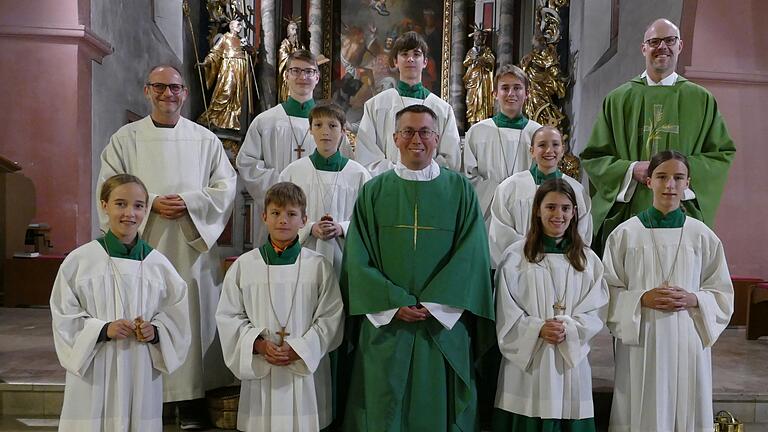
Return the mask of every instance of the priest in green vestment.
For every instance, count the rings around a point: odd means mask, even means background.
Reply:
[[[341,278],[342,294],[354,330],[347,337],[354,349],[349,391],[344,420],[344,431],[471,431],[477,428],[477,395],[473,365],[476,352],[480,351],[477,334],[494,319],[488,246],[484,222],[471,184],[462,175],[440,167],[432,159],[439,137],[435,131],[436,116],[430,108],[414,104],[397,113],[394,138],[400,152],[400,161],[395,167],[365,184],[358,197],[348,233]]]
[[[608,235],[621,223],[649,207],[652,201],[651,191],[644,186],[650,156],[662,150],[676,150],[687,156],[691,169],[690,187],[685,193],[683,207],[688,215],[701,220],[712,227],[731,163],[735,154],[735,147],[711,93],[675,73],[678,57],[683,45],[678,27],[664,18],[653,22],[645,33],[641,50],[645,58],[646,72],[610,92],[603,103],[603,108],[597,119],[587,146],[580,156],[591,185],[592,215],[596,233],[592,246],[600,256]]]

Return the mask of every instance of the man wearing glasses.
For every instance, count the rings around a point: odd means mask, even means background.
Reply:
[[[374,178],[363,186],[356,202],[345,248],[341,287],[353,333],[346,335],[354,345],[351,379],[343,429],[350,431],[437,430],[475,430],[477,396],[472,368],[477,340],[474,330],[483,325],[492,325],[493,313],[489,255],[484,221],[472,185],[460,174],[441,167],[433,159],[440,138],[436,131],[437,116],[429,107],[412,105],[396,113],[393,137],[401,158],[394,168]]]
[[[588,143],[580,156],[592,186],[592,215],[596,234],[591,246],[600,256],[607,237],[616,226],[652,205],[652,192],[644,186],[650,157],[659,151],[669,149],[678,151],[689,157],[691,181],[683,202],[686,213],[713,227],[715,215],[735,152],[735,147],[717,107],[714,97],[705,89],[678,75],[675,71],[683,45],[678,27],[667,19],[658,19],[647,28],[641,47],[646,66],[645,72],[614,90],[605,98],[602,111],[598,116]]]
[[[182,429],[201,428],[206,422],[205,391],[231,383],[233,378],[225,366],[216,332],[215,314],[223,279],[220,257],[216,250],[216,242],[231,214],[235,196],[236,174],[227,157],[220,141],[211,131],[181,116],[181,110],[189,91],[177,69],[167,64],[150,69],[143,91],[152,108],[150,116],[124,126],[115,133],[101,155],[101,168],[96,191],[112,175],[126,173],[138,176],[146,185],[150,195],[147,205],[151,210],[140,230],[143,239],[167,257],[188,285],[189,313],[191,328],[191,344],[185,363],[163,380],[165,402],[179,401],[179,413]],[[106,226],[106,218],[102,215],[101,226]]]
[[[258,115],[249,126],[244,142],[237,156],[236,163],[239,173],[245,182],[246,187],[254,201],[254,214],[260,215],[263,211],[264,196],[269,187],[277,183],[282,170],[292,162],[313,153],[316,147],[314,140],[309,133],[309,113],[314,106],[313,92],[320,78],[316,57],[307,50],[296,50],[288,56],[286,80],[288,88],[288,97],[286,101]],[[254,244],[263,244],[267,239],[266,226],[256,218],[254,229]]]

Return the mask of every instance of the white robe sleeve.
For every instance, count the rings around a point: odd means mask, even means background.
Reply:
[[[387,144],[387,137],[382,136],[386,129],[383,124],[379,124],[380,119],[376,118],[377,113],[376,104],[379,99],[375,97],[364,103],[364,112],[358,130],[356,141],[356,150],[355,155],[356,161],[365,167],[373,176],[384,172],[394,167],[393,163],[387,159],[383,149]]]
[[[525,237],[525,233],[519,231],[515,218],[510,210],[516,190],[515,183],[507,179],[497,188],[491,203],[491,217],[488,236],[489,240],[490,252],[493,268],[497,268],[507,247]]]
[[[475,140],[474,136],[477,129],[477,125],[473,125],[466,133],[463,157],[464,173],[476,190],[477,190],[477,184],[483,180],[479,172],[477,159],[475,155]]]
[[[50,300],[54,343],[57,355],[62,366],[71,373],[82,378],[90,367],[99,347],[97,340],[102,329],[107,322],[93,317],[81,306],[81,301],[76,294],[75,287],[78,264],[75,259],[66,259],[60,268],[54,283]]]
[[[626,283],[628,279],[624,266],[626,248],[621,233],[614,231],[607,240],[603,259],[605,271],[605,279],[609,289],[610,298],[607,322],[606,323],[612,334],[626,345],[638,345],[640,338],[640,329],[642,314],[641,298],[645,291],[641,289],[629,290]]]
[[[216,313],[216,320],[220,338],[224,360],[227,366],[239,380],[261,379],[268,374],[271,368],[269,363],[262,356],[253,354],[253,348],[255,340],[267,329],[254,326],[247,315],[240,286],[240,264],[236,261],[228,271],[225,277],[221,296]]]
[[[529,315],[516,301],[514,297],[517,291],[522,288],[519,285],[519,276],[517,269],[521,257],[516,254],[506,254],[499,267],[496,274],[496,328],[498,345],[502,356],[517,366],[522,370],[527,371],[530,367],[535,354],[542,346],[544,342],[540,337],[540,331],[545,321],[538,317]]]
[[[191,343],[189,313],[187,290],[187,285],[166,259],[167,269],[165,280],[165,294],[160,303],[158,312],[149,322],[157,328],[159,340],[158,344],[148,344],[153,367],[159,371],[168,374],[173,372],[184,363]]]
[[[314,373],[325,355],[338,347],[342,343],[344,312],[338,281],[330,264],[323,259],[322,266],[323,280],[319,292],[319,297],[317,307],[314,313],[312,325],[302,336],[288,336],[285,341],[299,356],[301,360],[293,363],[288,367],[301,375],[308,375]]]
[[[734,291],[722,245],[719,240],[713,238],[702,253],[702,267],[701,284],[698,291],[694,293],[698,300],[698,308],[687,309],[691,315],[697,332],[704,347],[711,347],[729,323],[733,310]]]
[[[252,123],[247,132],[242,146],[236,158],[236,164],[239,174],[244,181],[246,188],[255,201],[262,202],[265,192],[269,187],[277,182],[280,174],[278,170],[274,168],[266,168],[263,146],[266,145],[263,141],[259,127],[261,119],[257,118]]]
[[[591,246],[591,242],[593,237],[593,221],[591,215],[591,199],[587,190],[582,187],[580,197],[582,202],[579,211],[579,218],[578,231],[584,242],[587,246]]]
[[[460,172],[461,166],[461,159],[460,138],[454,113],[452,108],[448,106],[446,111],[448,116],[442,120],[441,129],[441,135],[439,139],[437,153],[435,160],[439,165],[450,169],[456,172]]]

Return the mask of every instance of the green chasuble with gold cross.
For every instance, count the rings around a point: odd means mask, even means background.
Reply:
[[[735,147],[717,107],[714,97],[704,88],[679,76],[674,86],[647,86],[645,78],[638,77],[614,90],[604,100],[602,110],[596,121],[588,144],[580,155],[583,166],[589,177],[592,200],[592,214],[596,235],[592,245],[600,253],[607,237],[616,226],[649,207],[652,202],[652,191],[639,183],[629,203],[615,202],[624,177],[632,161],[646,161],[658,151],[672,149],[687,156],[690,166],[690,188],[696,195],[695,199],[683,202],[687,215],[697,218],[712,227],[731,163],[735,154]]]
[[[402,180],[393,169],[375,177],[363,186],[357,200],[347,238],[341,279],[342,295],[354,329],[348,336],[355,348],[344,426],[346,431],[420,431],[431,430],[470,431],[476,428],[477,395],[473,365],[476,353],[480,351],[477,334],[490,325],[494,317],[489,255],[485,226],[474,191],[469,181],[457,173],[441,168],[439,176],[429,181]],[[365,316],[419,303],[433,303],[463,309],[461,317],[449,331],[433,316],[422,322],[410,323],[395,319],[377,329]]]

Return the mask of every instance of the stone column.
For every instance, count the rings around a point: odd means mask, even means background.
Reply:
[[[317,55],[322,53],[322,44],[323,40],[322,27],[323,10],[322,9],[322,0],[309,0],[309,8],[308,29],[310,36],[309,51],[317,56]]]
[[[513,51],[514,47],[513,43],[517,30],[514,26],[514,1],[507,1],[503,0],[499,2],[500,6],[500,15],[498,29],[497,33],[498,37],[498,43],[496,49],[497,65],[501,65],[511,63],[513,59]]]
[[[276,104],[278,91],[277,86],[276,74],[277,60],[277,43],[276,38],[279,34],[277,25],[281,24],[275,22],[275,0],[262,0],[261,5],[261,9],[263,41],[263,55],[258,73],[260,84],[262,103],[262,108],[265,110],[270,108]]]
[[[463,80],[464,69],[463,64],[463,60],[467,53],[467,23],[471,22],[467,16],[467,0],[454,0],[451,14],[452,18],[451,23],[451,46],[449,88],[449,96],[448,101],[453,107],[460,133],[463,134],[466,130],[466,113],[465,90]]]

